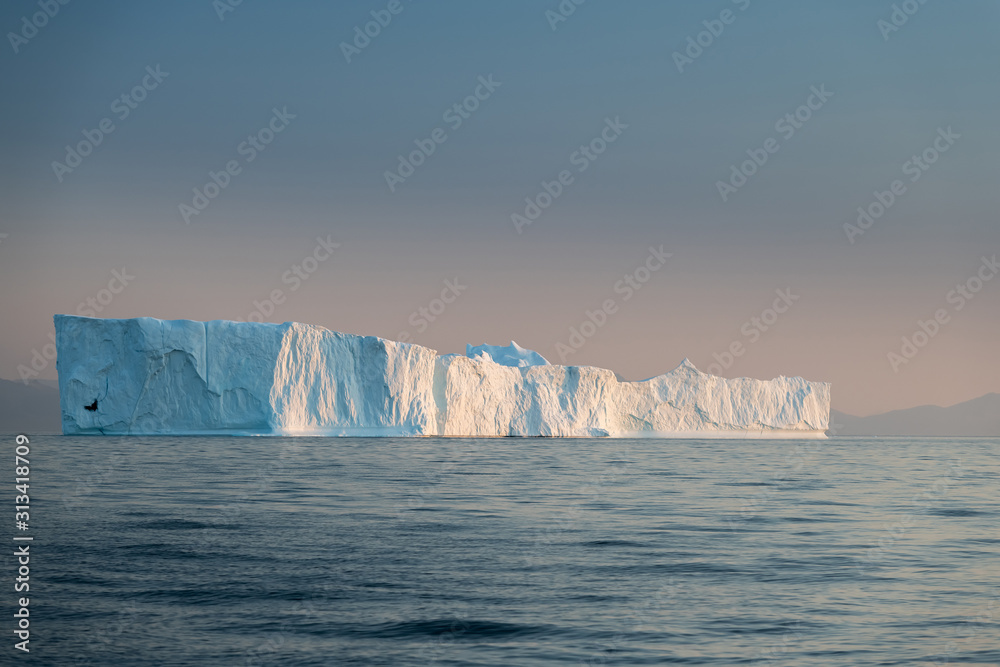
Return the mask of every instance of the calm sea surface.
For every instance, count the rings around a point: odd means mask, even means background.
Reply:
[[[130,438],[38,436],[31,440],[31,654],[14,656],[25,665],[857,665],[1000,664],[1000,439],[833,439],[826,441],[732,441],[567,439]],[[5,584],[2,664],[13,664],[13,594]],[[11,578],[15,568],[9,555],[2,565]]]

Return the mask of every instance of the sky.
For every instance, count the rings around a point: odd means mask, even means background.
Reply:
[[[700,369],[729,377],[799,376],[832,383],[833,408],[860,416],[925,404],[949,405],[1000,390],[1000,280],[994,258],[1000,251],[998,32],[1000,5],[990,0],[824,1],[716,0],[701,2],[579,0],[275,2],[217,0],[73,2],[11,0],[0,8],[0,221],[0,378],[55,378],[52,315],[299,321],[462,353],[466,344],[519,342],[555,363],[606,367],[633,381],[668,372],[687,357]]]

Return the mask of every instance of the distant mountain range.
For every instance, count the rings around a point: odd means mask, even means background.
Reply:
[[[864,435],[887,436],[954,436],[965,437],[988,436],[1000,437],[1000,393],[992,393],[950,407],[922,406],[865,417],[852,416],[835,410],[831,412],[831,436]],[[0,379],[0,433],[14,433],[45,434],[62,432],[57,382],[50,380],[31,381],[27,384]]]
[[[45,434],[62,432],[58,387],[56,381],[34,380],[27,382],[0,380],[0,433],[12,433]]]
[[[958,436],[965,437],[988,436],[1000,436],[1000,393],[992,393],[948,407],[942,407],[929,405],[893,411],[866,417],[856,417],[835,411],[831,412],[831,435],[926,436]]]

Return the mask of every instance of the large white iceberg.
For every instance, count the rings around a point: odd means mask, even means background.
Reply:
[[[340,333],[307,324],[173,321],[144,318],[118,320],[55,315],[56,343],[63,430],[65,434],[263,434],[286,435],[427,436],[822,437],[828,427],[830,384],[782,377],[769,381],[721,378],[700,372],[687,359],[670,372],[641,382],[619,381],[614,372],[600,368],[550,365],[540,354],[516,346],[468,346],[466,355],[441,355],[426,347],[373,337]]]

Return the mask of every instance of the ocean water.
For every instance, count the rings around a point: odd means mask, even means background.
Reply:
[[[826,441],[733,441],[568,439],[423,439],[38,436],[31,441],[31,653],[18,664],[74,665],[838,665],[1000,664],[1000,439],[837,438]],[[7,642],[13,644],[11,616],[5,612]]]

